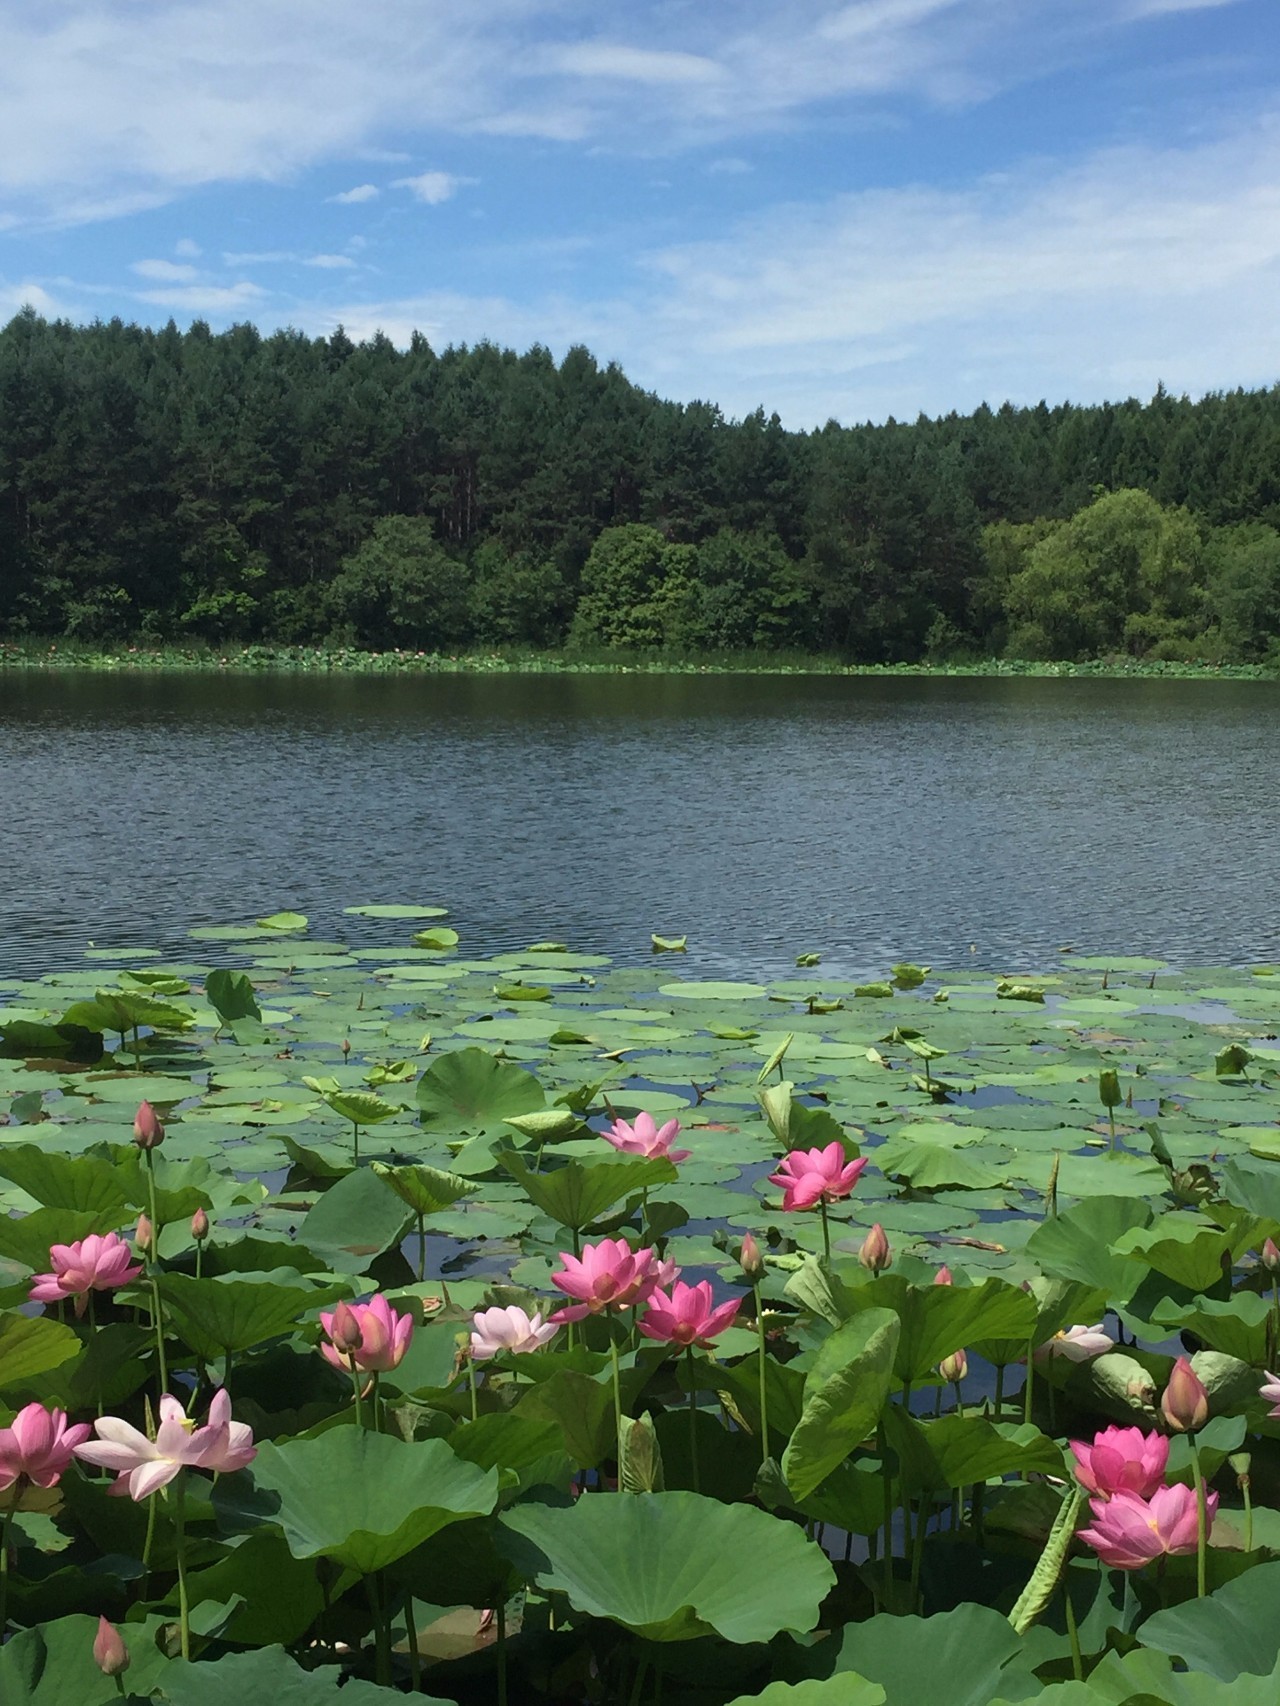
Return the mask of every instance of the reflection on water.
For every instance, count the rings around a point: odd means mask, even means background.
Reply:
[[[13,675],[0,673],[0,868],[4,874],[0,976],[77,959],[85,944],[151,946],[205,960],[208,947],[184,942],[187,925],[241,920],[286,906],[310,914],[313,936],[346,939],[342,904],[411,900],[447,904],[467,950],[489,952],[549,936],[625,959],[646,957],[650,932],[688,933],[691,953],[671,975],[710,970],[784,975],[798,952],[821,951],[826,974],[870,973],[903,956],[945,966],[1046,967],[1061,947],[1159,954],[1196,965],[1279,957],[1275,876],[1280,810],[1275,753],[1280,684],[1212,681],[950,680],[652,676],[340,677]],[[405,926],[358,923],[359,938],[403,939]]]

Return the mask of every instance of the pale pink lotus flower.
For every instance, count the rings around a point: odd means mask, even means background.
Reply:
[[[1101,1323],[1092,1327],[1076,1324],[1058,1332],[1035,1349],[1034,1358],[1038,1362],[1060,1357],[1077,1364],[1115,1349],[1115,1341],[1104,1331]]]
[[[139,1215],[133,1241],[136,1252],[145,1257],[149,1258],[154,1242],[154,1229],[149,1216],[144,1212]]]
[[[961,1348],[942,1360],[938,1366],[938,1372],[944,1382],[958,1384],[967,1376],[967,1356],[965,1350]]]
[[[157,1147],[164,1141],[165,1129],[149,1101],[143,1100],[137,1110],[133,1126],[134,1142],[140,1150],[147,1151]]]
[[[1112,1425],[1096,1433],[1092,1445],[1072,1440],[1069,1447],[1076,1459],[1075,1475],[1086,1491],[1102,1499],[1126,1491],[1148,1500],[1163,1484],[1169,1452],[1169,1439],[1156,1432],[1145,1433],[1137,1426],[1121,1427]]]
[[[1275,1273],[1280,1267],[1280,1250],[1272,1238],[1268,1237],[1261,1248],[1260,1257],[1261,1263],[1268,1272]]]
[[[545,1322],[540,1312],[530,1315],[516,1304],[476,1312],[473,1316],[473,1329],[470,1336],[470,1350],[473,1360],[484,1361],[503,1353],[524,1354],[538,1351],[556,1335],[559,1326],[552,1322]]]
[[[1197,1550],[1197,1495],[1193,1488],[1182,1483],[1158,1488],[1149,1500],[1129,1491],[1118,1491],[1108,1499],[1091,1499],[1092,1525],[1079,1531],[1079,1538],[1094,1549],[1104,1566],[1127,1570],[1138,1569],[1165,1554],[1190,1554]],[[1212,1527],[1220,1496],[1211,1491],[1206,1498],[1206,1535]]]
[[[69,1245],[55,1244],[50,1249],[51,1272],[34,1276],[29,1296],[32,1302],[55,1303],[70,1297],[75,1299],[75,1312],[78,1317],[86,1312],[89,1292],[112,1290],[138,1277],[143,1271],[141,1265],[134,1263],[129,1245],[114,1232],[91,1234]]]
[[[399,1365],[407,1351],[413,1335],[414,1321],[412,1314],[396,1314],[383,1294],[377,1293],[368,1303],[349,1305],[339,1304],[334,1312],[320,1312],[320,1321],[332,1343],[320,1345],[321,1353],[338,1371],[350,1373],[354,1367],[370,1374],[389,1372]],[[360,1335],[358,1344],[349,1332],[352,1317]]]
[[[551,1319],[556,1325],[610,1310],[621,1310],[646,1301],[660,1283],[669,1285],[680,1270],[671,1262],[659,1262],[653,1249],[646,1246],[634,1251],[623,1237],[583,1246],[580,1258],[562,1250],[559,1256],[565,1267],[552,1273],[551,1283],[577,1302],[558,1311]]]
[[[202,1242],[209,1237],[210,1223],[206,1211],[199,1206],[192,1216],[190,1227],[192,1238],[198,1243]]]
[[[693,1152],[686,1149],[672,1150],[670,1145],[681,1130],[679,1120],[671,1119],[658,1128],[652,1116],[643,1110],[636,1117],[634,1126],[621,1119],[616,1119],[611,1127],[599,1134],[618,1151],[651,1159],[662,1158],[678,1163],[688,1159]]]
[[[101,1615],[92,1647],[94,1662],[102,1673],[109,1677],[117,1677],[129,1668],[131,1657],[129,1650],[118,1630]]]
[[[1260,1396],[1274,1406],[1268,1413],[1269,1417],[1280,1416],[1280,1377],[1267,1371],[1266,1382],[1260,1387]]]
[[[217,1474],[234,1472],[250,1464],[257,1454],[251,1426],[231,1420],[231,1402],[225,1387],[220,1387],[214,1394],[207,1413],[206,1424],[193,1435],[193,1442],[199,1443],[199,1456],[192,1459],[194,1465]]]
[[[41,1404],[32,1402],[21,1409],[8,1427],[0,1428],[0,1493],[24,1479],[37,1486],[47,1488],[54,1486],[72,1462],[75,1447],[92,1435],[91,1425],[82,1423],[67,1428],[65,1414],[61,1409],[48,1410]]]
[[[160,1421],[154,1441],[124,1420],[113,1417],[100,1417],[94,1425],[98,1440],[75,1446],[74,1455],[82,1460],[117,1472],[117,1487],[124,1483],[129,1495],[138,1503],[171,1482],[185,1467],[198,1466],[206,1443],[177,1398],[167,1394],[159,1402]]]
[[[953,1277],[948,1266],[944,1264],[935,1272],[932,1283],[935,1285],[944,1285],[949,1286],[953,1284]]]
[[[783,1188],[783,1209],[787,1211],[809,1209],[820,1202],[831,1203],[846,1197],[851,1193],[867,1163],[865,1156],[846,1163],[844,1147],[839,1140],[834,1140],[824,1148],[791,1151],[784,1158],[777,1172],[768,1181]]]
[[[875,1276],[891,1265],[892,1257],[891,1248],[881,1223],[874,1223],[859,1248],[858,1259],[861,1265]]]
[[[743,1299],[737,1297],[715,1308],[711,1283],[705,1279],[692,1286],[680,1281],[674,1283],[669,1294],[661,1290],[656,1290],[638,1324],[641,1335],[682,1347],[711,1348],[711,1341],[733,1323]]]
[[[1209,1408],[1207,1390],[1185,1357],[1179,1357],[1175,1362],[1161,1401],[1161,1410],[1167,1425],[1174,1431],[1189,1432],[1199,1429],[1208,1420]]]
[[[747,1279],[754,1285],[764,1276],[765,1266],[760,1246],[752,1234],[748,1232],[743,1238],[738,1255],[739,1266]]]

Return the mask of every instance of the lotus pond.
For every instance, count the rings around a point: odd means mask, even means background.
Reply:
[[[299,914],[193,931],[190,964],[134,949],[0,989],[0,1700],[7,1706],[371,1703],[397,1692],[442,1702],[814,1706],[1275,1702],[1280,1685],[1280,1387],[1273,1370],[1280,1322],[1280,967],[1177,972],[1153,960],[1067,957],[1034,979],[896,965],[871,984],[828,978],[814,955],[774,984],[697,981],[674,950],[625,969],[550,941],[489,959],[468,959],[439,907],[350,908],[345,941],[316,941]]]

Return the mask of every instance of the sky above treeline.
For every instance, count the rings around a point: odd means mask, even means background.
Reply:
[[[28,303],[47,316],[281,326],[452,343],[546,344],[558,358],[578,342],[667,398],[711,400],[735,417],[762,405],[796,428],[1016,403],[1078,401],[1271,384],[1280,378],[1280,11],[1276,0],[851,0],[466,0],[189,0],[0,0],[0,321]]]

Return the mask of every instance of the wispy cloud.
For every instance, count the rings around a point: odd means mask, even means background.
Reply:
[[[174,252],[187,259],[198,258],[202,253],[201,247],[193,239],[184,237],[177,240],[174,245]]]
[[[371,183],[363,183],[345,191],[326,198],[329,202],[343,205],[362,204],[376,199],[380,193],[379,187]]]
[[[393,187],[408,189],[419,202],[429,205],[440,205],[452,198],[462,184],[472,181],[441,170],[430,170],[422,173],[393,180]]]
[[[198,314],[225,314],[261,306],[265,292],[259,286],[249,281],[240,281],[232,285],[197,284],[137,293],[137,300],[158,306],[177,309]]]
[[[549,48],[541,58],[543,69],[576,77],[607,79],[651,85],[681,85],[713,83],[725,78],[724,69],[712,58],[684,51],[650,49],[613,41],[599,40]]]
[[[308,256],[303,259],[303,264],[309,267],[325,270],[338,270],[354,268],[357,264],[355,260],[348,255],[329,253],[320,253]]]
[[[164,259],[140,259],[131,265],[131,270],[140,277],[154,281],[178,283],[194,281],[198,276],[197,268],[188,263],[177,263]]]

